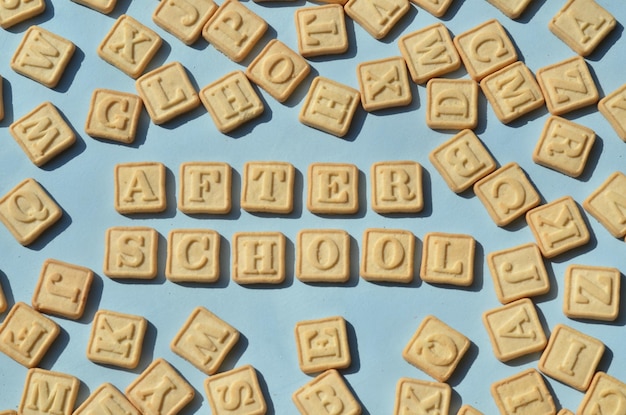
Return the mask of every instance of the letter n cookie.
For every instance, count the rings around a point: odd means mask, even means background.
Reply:
[[[626,176],[622,172],[616,171],[609,176],[598,188],[583,201],[583,208],[597,220],[616,238],[624,238],[626,235]]]
[[[216,373],[229,352],[235,345],[239,338],[239,332],[233,327],[203,307],[196,307],[192,312],[173,340],[170,345],[172,351],[185,359],[207,375],[212,375]]]
[[[317,282],[340,283],[346,282],[350,277],[350,236],[344,230],[323,229],[319,230],[312,229],[308,230],[301,230],[298,234],[296,248],[296,277],[303,282]]]
[[[621,274],[620,270],[616,268],[606,267],[577,265],[573,264],[566,269],[563,308],[564,314],[571,318],[579,318],[604,321],[614,321],[618,317],[620,309],[620,296]]]
[[[279,284],[283,282],[285,278],[285,249],[286,241],[284,235],[279,232],[240,232],[233,235],[233,262],[232,279],[239,284]]]
[[[135,407],[145,414],[154,413],[154,408],[160,408],[160,410],[155,412],[162,414],[177,414],[193,400],[195,393],[194,389],[177,371],[173,366],[168,363],[165,359],[160,358],[155,360],[126,388],[125,393],[128,398]]]
[[[85,127],[85,131],[93,137],[129,144],[133,142],[135,138],[140,115],[143,107],[142,101],[137,95],[105,89],[96,89],[92,95],[89,111]]]
[[[469,339],[434,316],[426,316],[403,351],[404,359],[438,381],[443,382],[450,378],[464,355],[470,347]]]
[[[387,229],[368,229],[364,232],[360,275],[365,279],[371,281],[377,281],[403,283],[407,283],[412,282],[414,275],[415,237],[410,231]]]
[[[130,369],[135,368],[139,364],[147,322],[143,317],[134,315],[120,313],[102,309],[97,311],[93,321],[87,351],[87,358],[91,361]]]
[[[23,245],[28,245],[34,241],[47,229],[60,219],[62,215],[62,210],[39,184],[34,179],[28,178],[20,183],[0,199],[0,219],[19,243]]]
[[[501,414],[508,415],[548,415],[556,413],[556,408],[552,397],[540,373],[535,368],[531,368],[502,380],[495,382],[491,385],[491,393],[498,408]]]
[[[244,414],[255,415],[262,415],[266,413],[267,407],[259,382],[256,371],[252,366],[248,365],[210,376],[204,383],[204,388],[208,398],[209,404],[214,415]]]
[[[450,386],[445,383],[426,381],[407,378],[402,378],[397,382],[395,405],[393,415],[401,415],[410,413],[419,414],[426,414],[436,408],[444,414],[449,412],[452,391]]]
[[[113,227],[106,230],[105,245],[105,257],[103,270],[105,274],[111,278],[126,278],[153,279],[157,273],[157,260],[158,240],[159,236],[155,229],[145,227]]]
[[[341,369],[349,367],[351,363],[351,358],[345,320],[341,317],[330,317],[316,320],[301,321],[296,324],[295,329],[295,333],[299,364],[301,370],[306,373],[310,374],[317,373],[330,369]]]
[[[36,368],[32,368],[27,372],[25,385],[20,404],[18,408],[19,414],[26,415],[54,414],[57,415],[69,415],[73,414],[74,405],[76,401],[80,386],[80,381],[76,377],[63,373]]]
[[[595,413],[609,413],[617,407],[624,407],[626,404],[626,384],[614,377],[602,372],[597,372],[592,380],[591,384],[586,392],[578,409],[577,414],[586,415],[592,415]]]
[[[359,172],[356,166],[351,164],[333,163],[311,163],[308,169],[307,207],[310,212],[318,214],[353,214],[357,212],[359,208],[358,191],[358,176]]]
[[[115,209],[120,213],[126,214],[131,213],[156,213],[164,211],[167,206],[167,201],[165,191],[166,187],[165,178],[165,167],[162,163],[154,162],[141,162],[135,163],[116,164],[115,168]]]
[[[341,408],[341,415],[357,415],[361,414],[361,407],[358,401],[354,397],[340,373],[334,368],[324,372],[294,392],[292,399],[300,414],[305,415],[315,415],[328,412],[328,408]]]

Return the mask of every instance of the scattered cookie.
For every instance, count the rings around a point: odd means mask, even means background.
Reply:
[[[142,415],[115,386],[109,383],[104,383],[91,393],[87,399],[71,414],[74,415],[88,415],[94,413],[98,413],[99,410],[104,410],[112,414],[121,413],[128,415]]]
[[[130,402],[145,415],[173,414],[177,414],[192,401],[195,395],[195,389],[178,373],[176,369],[163,358],[157,358],[126,388],[125,393]]]
[[[401,57],[391,57],[372,61],[362,62],[357,66],[357,78],[359,83],[361,95],[361,103],[364,109],[369,112],[383,109],[410,105],[412,98],[412,94],[409,86],[409,82],[405,60]]]
[[[143,101],[147,111],[150,117],[155,124],[162,124],[176,117],[192,110],[201,104],[197,93],[188,76],[185,68],[178,62],[171,62],[153,70],[143,75],[137,79],[135,85],[137,90]]]
[[[243,4],[235,0],[225,0],[214,13],[202,30],[202,36],[218,50],[235,62],[240,62],[246,57],[260,40],[267,30],[268,24],[260,17]]]
[[[215,374],[228,354],[237,343],[240,335],[239,331],[203,307],[199,306],[194,309],[184,324],[173,339],[170,345],[172,351],[185,359],[207,375]]]
[[[44,262],[32,299],[33,308],[40,312],[63,316],[75,320],[82,317],[94,276],[92,271],[88,268],[67,263],[53,259],[49,259]]]
[[[538,367],[541,372],[582,392],[586,391],[590,384],[605,350],[604,344],[599,340],[563,324],[559,324],[554,327],[547,345],[541,356]]]
[[[465,129],[460,132],[433,150],[429,155],[429,159],[433,165],[441,175],[450,189],[456,193],[460,193],[468,189],[477,181],[497,169],[495,161],[486,148],[475,134],[470,130]]]
[[[35,25],[27,29],[21,42],[13,56],[10,63],[11,68],[16,72],[40,83],[50,88],[56,87],[60,80],[76,48],[72,42],[64,38]],[[38,0],[33,0],[35,4],[40,4],[44,2]],[[20,2],[21,5],[26,2]],[[0,10],[4,10],[1,6]]]
[[[462,334],[432,315],[425,317],[405,348],[402,354],[404,359],[440,382],[444,382],[451,377],[462,358],[470,347],[470,340]]]
[[[461,407],[457,413],[457,415],[482,415],[484,414],[471,406],[466,404]]]
[[[590,415],[596,412],[602,413],[606,412],[609,413],[616,408],[616,398],[619,406],[623,402],[622,397],[626,395],[626,384],[614,377],[603,372],[597,372],[593,378],[590,386],[586,392],[578,408],[577,413],[583,415]]]
[[[544,257],[551,258],[563,253],[584,245],[588,243],[590,239],[590,233],[579,209],[575,201],[569,196],[565,196],[546,204],[539,206],[531,210],[526,213],[526,220],[531,230]]]
[[[140,361],[144,338],[147,327],[147,321],[144,317],[100,309],[96,313],[93,320],[86,354],[88,359],[95,362],[131,369],[136,368]]]
[[[565,408],[564,408],[557,412],[557,415],[575,415],[574,413],[569,410]]]
[[[206,109],[209,113],[218,130],[223,133],[228,133],[245,123],[260,116],[264,111],[264,105],[243,71],[236,70],[211,83],[203,88],[200,92],[200,99]]]
[[[551,114],[556,115],[562,115],[575,110],[598,103],[599,97],[599,93],[586,61],[580,55],[564,60],[537,70],[537,80],[545,98],[547,107]]]
[[[257,415],[265,414],[267,410],[267,405],[261,389],[255,368],[250,365],[247,365],[208,377],[204,383],[204,387],[211,409],[213,415],[224,415],[236,413],[244,414]],[[246,399],[231,399],[230,396],[239,396],[242,390],[246,392]]]
[[[26,379],[22,396],[18,409],[18,413],[25,415],[32,415],[52,413],[56,415],[72,415],[74,407],[78,394],[80,386],[80,380],[73,376],[63,373],[36,368],[31,368],[26,375]]]
[[[103,270],[105,275],[111,278],[117,278],[126,279],[130,278],[143,279],[152,279],[156,277],[157,273],[157,260],[158,242],[159,236],[156,230],[148,227],[130,227],[122,226],[108,228],[105,237],[105,256]]]
[[[270,161],[272,162],[245,162],[244,167],[241,200],[240,204],[243,209],[249,212],[257,212],[283,214],[288,214],[292,212],[293,208],[295,169],[293,165],[287,162]]]
[[[431,14],[436,17],[443,17],[450,6],[453,2],[453,0],[411,0],[412,3],[416,5],[425,10]]]
[[[550,289],[550,282],[540,250],[535,243],[529,243],[493,252],[487,254],[487,262],[494,284],[494,288],[499,301],[504,304],[523,298],[528,298],[548,293]]]
[[[617,134],[622,140],[626,141],[626,112],[624,112],[626,109],[626,83],[616,90],[607,95],[598,102],[598,109],[609,122]]]
[[[526,9],[533,0],[486,0],[490,3],[497,8],[508,17],[512,19],[518,18]]]
[[[177,229],[169,231],[165,274],[167,279],[174,282],[212,283],[217,282],[220,276],[220,235],[215,231],[207,229]]]
[[[383,39],[397,23],[409,10],[411,6],[408,0],[348,0],[344,6],[345,13],[376,39]]]
[[[4,313],[8,307],[8,303],[3,289],[1,285],[0,286],[0,314]]]
[[[372,209],[377,212],[382,214],[393,213],[416,213],[422,211],[424,204],[422,181],[422,168],[419,163],[412,161],[385,161],[372,164],[370,171],[371,188],[372,192],[371,199]]]
[[[624,238],[626,235],[626,196],[626,175],[619,171],[615,171],[596,189],[583,201],[583,208],[603,225],[615,238]]]
[[[300,281],[307,282],[340,283],[348,282],[350,275],[350,237],[346,231],[337,229],[308,229],[298,231],[296,247],[296,262],[295,275]]]
[[[580,318],[604,321],[615,321],[620,313],[620,297],[621,273],[619,269],[610,267],[590,266],[572,264],[567,267],[565,275],[563,313],[570,318]]]
[[[495,382],[491,385],[491,393],[498,408],[503,415],[521,415],[556,414],[556,408],[551,394],[544,380],[538,371],[532,367],[519,373],[502,380]]]
[[[424,236],[422,254],[422,260],[420,270],[420,276],[423,281],[436,284],[448,284],[458,286],[469,286],[473,283],[474,277],[475,247],[475,241],[472,236],[463,234],[455,234],[436,232],[429,232]]]
[[[332,397],[333,407],[341,408],[341,415],[360,415],[362,412],[361,406],[350,390],[344,379],[336,369],[331,369],[322,373],[294,392],[292,396],[293,401],[300,414],[305,415],[316,415],[327,411],[328,406],[327,397]]]
[[[362,254],[360,273],[361,277],[369,281],[400,283],[408,283],[412,281],[414,276],[415,238],[410,231],[390,229],[378,229],[370,228],[365,230],[363,235]]]
[[[452,391],[450,386],[445,383],[435,382],[406,378],[402,378],[397,382],[395,404],[393,415],[400,415],[412,413],[418,414],[431,412],[434,408],[442,414],[448,414],[451,400]]]
[[[313,79],[300,111],[299,116],[299,121],[306,125],[339,137],[345,136],[348,132],[354,115],[357,109],[360,105],[361,99],[359,91],[330,79],[318,76]]]
[[[17,185],[0,199],[0,219],[19,243],[23,245],[28,245],[34,242],[44,231],[50,227],[60,219],[63,213],[61,209],[38,182],[31,178],[27,178]]]
[[[233,235],[232,242],[232,257],[233,265],[231,278],[239,284],[280,284],[284,281],[286,273],[285,268],[285,254],[286,238],[281,232],[238,232]]]
[[[592,53],[603,39],[616,27],[617,23],[614,17],[605,9],[599,5],[593,0],[568,0],[566,3],[548,23],[549,30],[553,33],[579,55],[586,56]]]
[[[185,162],[180,165],[179,173],[180,189],[178,201],[178,209],[187,214],[226,214],[230,212],[231,208],[231,193],[232,171],[231,167],[228,163],[220,162]]]
[[[71,0],[76,3],[81,4],[97,11],[104,14],[108,14],[112,12],[116,5],[117,0]]]
[[[124,14],[119,17],[98,47],[97,52],[102,59],[119,69],[134,79],[138,78],[144,71],[147,66],[161,46],[162,40],[158,34],[130,16]]]
[[[100,88],[95,90],[92,95],[89,111],[85,126],[85,132],[93,137],[129,144],[133,142],[135,138],[140,116],[143,106],[143,102],[137,95]]]
[[[164,164],[157,162],[135,162],[131,163],[116,164],[114,171],[114,206],[116,211],[123,214],[144,213],[157,213],[162,212],[167,208],[166,187],[166,170]]]
[[[43,13],[45,10],[46,5],[45,0],[34,0],[30,1],[24,1],[10,2],[0,5],[0,28],[7,29],[19,23]]]
[[[27,368],[32,368],[38,365],[60,332],[59,326],[52,320],[43,315],[24,303],[18,302],[11,309],[0,326],[0,351]]]
[[[307,58],[324,55],[341,54],[348,50],[349,44],[346,27],[344,10],[341,4],[327,4],[310,7],[304,7],[298,8],[295,12],[295,22],[298,41],[298,51],[303,57]]]
[[[37,166],[42,166],[72,146],[76,140],[76,136],[73,129],[67,122],[56,107],[50,102],[46,101],[39,105],[28,113],[12,123],[9,127],[9,131],[13,137],[32,162]]]
[[[452,129],[456,130],[469,129],[474,129],[478,123],[478,85],[474,80],[458,79],[431,78],[427,84],[427,92],[426,124],[433,129]]]
[[[524,298],[484,312],[482,319],[492,344],[493,352],[497,359],[503,362],[507,362],[513,359],[543,350],[547,343],[546,337],[535,307],[530,299]]]
[[[295,334],[299,366],[302,371],[308,374],[319,373],[329,369],[344,369],[350,366],[351,362],[351,357],[345,320],[339,316],[314,320],[300,321],[295,325]]]
[[[441,76],[456,70],[461,67],[461,60],[447,28],[443,23],[437,23],[415,31],[403,36],[399,39],[398,44],[401,53],[405,60],[412,79],[416,83],[421,84],[432,78]]]
[[[213,0],[172,0],[159,3],[152,16],[153,21],[162,28],[175,36],[187,45],[193,44],[200,36],[204,26],[215,12],[218,7]]]
[[[353,214],[359,211],[358,180],[359,171],[356,165],[340,163],[313,163],[308,166],[307,208],[311,213],[332,215],[343,214]]]

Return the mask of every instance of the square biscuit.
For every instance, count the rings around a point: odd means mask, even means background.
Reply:
[[[90,102],[90,106],[85,126],[85,132],[93,137],[127,144],[131,144],[135,138],[140,116],[143,108],[143,102],[140,97],[134,94],[99,88],[94,91]]]
[[[581,56],[576,56],[541,68],[537,70],[537,80],[545,98],[546,105],[550,113],[554,115],[562,115],[575,110],[598,103],[599,98],[599,93],[586,61]]]
[[[482,202],[493,221],[499,226],[505,226],[522,216],[529,210],[537,206],[542,202],[539,194],[522,169],[517,163],[511,162],[501,167],[475,183],[473,188],[475,193]]]
[[[431,14],[436,17],[443,17],[454,0],[411,0],[412,3],[425,10]]]
[[[611,411],[615,409],[616,398],[619,406],[622,401],[621,397],[626,395],[626,383],[604,372],[599,372],[594,375],[591,384],[587,390],[580,404],[576,413],[582,415],[591,415],[598,412],[602,413]]]
[[[371,61],[361,62],[357,67],[357,78],[359,83],[361,95],[361,103],[364,109],[369,112],[383,109],[410,105],[412,98],[412,93],[409,84],[409,80],[405,60],[401,57],[390,57]]]
[[[499,301],[504,304],[523,298],[528,298],[548,293],[550,289],[550,282],[541,252],[535,243],[528,243],[492,252],[487,255],[487,262],[494,284],[494,288]]]
[[[604,344],[599,340],[563,324],[558,324],[553,329],[546,347],[539,360],[538,367],[541,372],[582,392],[586,391],[590,384],[605,350]]]
[[[207,229],[174,229],[169,232],[165,273],[167,279],[174,282],[212,283],[217,282],[220,276],[220,235],[215,231]]]
[[[332,215],[343,214],[353,214],[359,211],[358,180],[359,171],[356,165],[344,163],[313,163],[308,166],[307,208],[311,213]]]
[[[512,19],[517,19],[526,9],[533,0],[486,0],[491,4],[500,10],[504,14],[508,17]]]
[[[204,307],[199,306],[193,310],[170,344],[171,351],[182,357],[204,373],[210,375],[216,374],[222,363],[239,339],[239,331]]]
[[[157,261],[158,243],[159,235],[155,229],[148,227],[139,227],[122,226],[108,228],[105,237],[105,256],[103,270],[104,274],[111,278],[130,279],[128,278],[145,279],[152,279],[156,277],[157,273]]]
[[[31,178],[27,178],[18,184],[0,199],[0,219],[19,243],[26,246],[34,242],[43,232],[49,228],[61,218],[63,214],[62,210],[40,184]]]
[[[430,315],[425,317],[402,352],[403,359],[440,382],[445,382],[451,377],[462,358],[470,347],[470,340],[462,334],[434,316]]]
[[[483,415],[483,413],[479,411],[475,408],[467,404],[466,404],[461,407],[457,413],[457,415]]]
[[[2,285],[0,285],[0,314],[4,313],[6,311],[8,307],[8,303],[6,297],[6,296],[2,287]]]
[[[395,403],[393,415],[401,415],[411,413],[419,414],[431,412],[434,408],[442,414],[448,414],[451,402],[452,388],[446,383],[427,381],[408,378],[404,377],[399,380],[396,387]]]
[[[450,189],[456,193],[460,193],[468,189],[477,181],[497,169],[495,161],[487,149],[475,134],[470,130],[466,129],[458,133],[448,140],[431,151],[428,158],[443,178]]]
[[[344,6],[345,13],[376,39],[381,39],[385,37],[398,22],[411,8],[409,0],[348,0]]]
[[[346,27],[344,10],[341,4],[325,4],[312,7],[305,7],[299,8],[294,12],[296,29],[298,41],[298,50],[301,56],[308,58],[316,56],[339,54],[346,52],[349,46],[349,41]]]
[[[626,84],[624,84],[601,99],[599,101],[597,106],[599,111],[607,120],[620,138],[624,141],[626,141]]]
[[[180,165],[179,173],[180,189],[178,201],[178,209],[183,212],[189,214],[226,214],[230,212],[232,203],[231,193],[232,173],[232,168],[228,163],[220,162],[185,162]]]
[[[469,286],[473,283],[474,277],[475,247],[475,241],[472,236],[463,234],[456,234],[436,232],[429,232],[424,237],[422,255],[422,260],[420,270],[420,276],[423,281],[436,284],[448,284],[458,286]]]
[[[372,188],[371,201],[372,209],[377,212],[382,214],[391,213],[417,213],[423,210],[424,205],[422,175],[422,166],[418,163],[414,161],[383,161],[373,163],[370,170],[371,190]]]
[[[572,177],[579,177],[583,172],[596,137],[595,132],[591,129],[579,124],[557,116],[550,116],[546,122],[543,130],[533,153],[533,162],[555,170]]]
[[[286,275],[285,266],[285,260],[286,238],[281,232],[238,232],[233,235],[232,249],[233,265],[231,277],[237,284],[281,284],[284,280]]]
[[[12,123],[9,127],[9,131],[15,140],[20,146],[29,159],[37,166],[43,166],[51,160],[71,147],[76,141],[76,135],[73,129],[68,123],[58,109],[50,102],[46,101],[36,107],[28,113]]]
[[[616,27],[617,23],[614,17],[594,0],[568,0],[566,3],[548,23],[549,30],[570,47],[575,52],[581,56],[587,56],[592,53],[605,37]]]
[[[551,258],[573,249],[584,245],[588,243],[590,239],[590,233],[581,212],[576,203],[570,196],[565,196],[551,202],[532,209],[526,213],[526,220],[544,257]]]
[[[480,83],[481,88],[497,117],[502,123],[507,124],[543,106],[545,102],[545,100],[540,86],[530,70],[523,62],[517,61],[483,78]]]
[[[63,316],[75,320],[81,318],[85,309],[90,289],[94,276],[93,271],[88,268],[52,259],[47,259],[42,266],[38,282],[35,288],[32,300],[33,308],[40,312]]]
[[[364,231],[363,237],[362,254],[360,270],[361,277],[369,281],[404,283],[408,283],[412,281],[414,277],[415,237],[410,231],[382,228],[378,229],[370,228]]]
[[[530,299],[523,298],[499,307],[485,311],[481,317],[490,339],[495,357],[502,362],[507,362],[519,357],[542,351],[548,342],[534,305]]]
[[[204,87],[199,93],[200,99],[206,109],[209,113],[215,125],[220,132],[224,133],[228,133],[251,120],[260,116],[264,111],[264,104],[243,71],[237,70],[227,74]]]
[[[147,327],[147,320],[140,316],[100,309],[96,313],[93,320],[86,355],[90,361],[129,369],[136,368],[140,362],[144,338]]]
[[[161,46],[162,42],[161,38],[157,33],[130,16],[124,14],[118,17],[111,28],[97,48],[98,56],[110,64],[114,66],[134,79],[138,78],[144,71]]]
[[[449,31],[443,23],[436,23],[402,36],[398,41],[398,46],[402,55],[406,62],[410,74],[413,81],[418,84],[422,84],[432,78],[438,77],[459,69],[461,65],[461,61]]]
[[[202,35],[206,41],[210,43],[219,51],[235,62],[240,62],[247,56],[261,39],[269,27],[266,21],[237,0],[225,0],[213,14],[203,28]]]
[[[0,6],[0,28],[7,29],[15,25],[38,15],[44,12],[46,6],[45,0],[33,0],[29,1],[24,1],[10,2],[6,5],[4,4]]]
[[[235,413],[250,415],[262,415],[266,413],[267,409],[267,405],[261,388],[256,370],[252,365],[246,365],[233,369],[208,377],[204,383],[204,387],[208,400],[213,415],[227,415]],[[247,392],[247,399],[242,399],[235,402],[227,397],[233,396],[243,390]]]
[[[240,204],[243,209],[249,212],[257,212],[283,214],[288,214],[292,212],[293,208],[295,173],[295,169],[292,164],[287,162],[270,161],[268,162],[245,162],[244,167],[241,200]]]
[[[305,59],[282,42],[277,39],[272,39],[248,66],[245,72],[246,76],[280,102],[286,101],[300,84],[304,81],[310,72],[310,66]]]
[[[135,87],[143,101],[146,109],[152,121],[157,125],[165,123],[176,117],[192,110],[200,105],[200,100],[196,91],[188,76],[185,68],[178,62],[174,61],[153,70],[143,75],[136,80]]]
[[[618,268],[572,264],[566,268],[563,300],[563,313],[570,318],[579,318],[603,321],[616,321],[620,311],[620,297],[621,273]]]
[[[11,59],[10,64],[11,68],[16,72],[40,83],[50,88],[56,87],[73,55],[76,48],[74,44],[70,41],[38,26],[34,25],[27,29],[16,51]],[[0,11],[4,8],[0,6]]]
[[[295,325],[295,336],[298,355],[299,367],[304,373],[311,374],[319,373],[329,369],[344,369],[350,366],[351,362],[351,357],[345,320],[339,316],[336,316],[314,320],[300,321]]]
[[[167,208],[166,187],[166,168],[162,163],[156,162],[133,162],[116,164],[114,171],[114,206],[116,211],[123,214],[144,213],[157,213],[162,212]]]
[[[53,320],[46,317],[23,302],[18,302],[11,309],[0,326],[0,351],[7,355],[20,364],[28,368],[32,368],[37,366],[61,331],[59,327]]]
[[[427,83],[426,120],[426,124],[432,129],[453,129],[457,130],[470,129],[474,129],[478,123],[478,85],[474,80],[458,79],[431,78]]]
[[[615,238],[624,238],[626,234],[626,175],[619,171],[617,171],[612,174],[582,202],[584,209],[603,225]]]
[[[195,395],[195,389],[184,379],[172,365],[163,358],[158,358],[151,363],[125,390],[125,394],[130,402],[144,414],[165,415],[174,415],[178,413],[192,401]],[[159,410],[155,410],[153,401],[160,403]]]
[[[157,6],[152,15],[152,19],[157,25],[175,36],[187,45],[191,45],[200,37],[203,27],[218,8],[217,4],[212,0],[169,0],[171,1],[162,2]]]
[[[334,404],[342,410],[341,415],[359,415],[363,412],[361,406],[352,393],[341,374],[336,369],[330,369],[320,374],[310,381],[295,391],[291,397],[297,409],[301,415],[315,415],[320,414],[320,411],[326,411],[326,396],[332,396]]]
[[[509,377],[495,382],[491,386],[491,393],[498,408],[501,414],[510,415],[552,415],[556,413],[556,407],[552,395],[540,373],[535,368],[530,368]]]
[[[503,26],[495,19],[490,19],[466,31],[455,36],[453,41],[458,51],[464,65],[471,78],[478,82],[486,76],[495,72],[517,61],[518,59],[517,52],[513,43]]]
[[[73,376],[63,373],[37,368],[33,368],[27,371],[24,388],[18,409],[18,413],[22,415],[39,415],[49,413],[53,413],[56,415],[72,415],[74,407],[78,394],[80,386],[80,380]]]
[[[90,394],[87,398],[71,415],[88,415],[94,413],[98,413],[98,410],[103,409],[108,410],[112,415],[118,413],[128,415],[142,415],[128,400],[123,393],[110,383],[103,383]]]
[[[354,115],[361,102],[360,91],[340,83],[324,77],[318,76],[313,79],[303,103],[299,115],[299,121],[306,125],[339,137],[345,136],[348,132]]]
[[[116,6],[117,0],[71,0],[77,3],[83,5],[104,14],[110,14]]]
[[[307,282],[338,283],[343,283],[348,281],[350,277],[350,237],[346,231],[337,229],[304,229],[298,232],[296,246],[296,262],[295,275],[300,281]]]

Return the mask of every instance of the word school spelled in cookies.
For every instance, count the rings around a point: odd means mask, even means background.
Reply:
[[[74,3],[18,0],[0,2],[1,35],[0,124],[6,136],[0,218],[6,227],[0,271],[0,365],[0,408],[21,414],[155,413],[262,414],[266,413],[523,414],[618,413],[626,406],[626,371],[620,358],[622,260],[614,252],[624,239],[625,178],[618,165],[624,138],[623,81],[604,74],[621,44],[620,10],[591,0],[490,2],[369,0],[315,4],[194,0],[161,0],[148,10],[137,2],[78,0]]]

